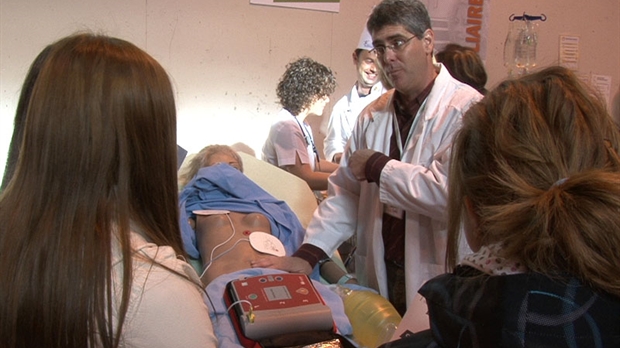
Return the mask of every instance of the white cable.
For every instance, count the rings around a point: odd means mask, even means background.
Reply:
[[[249,242],[249,239],[245,238],[244,239],[240,239],[235,242],[231,247],[218,255],[214,258],[213,257],[207,266],[206,264],[206,266],[202,273],[201,277],[213,263],[215,261],[226,254],[234,249],[239,243],[240,242],[245,241]]]
[[[253,309],[252,303],[250,301],[246,300],[239,300],[234,302],[227,308],[226,312],[228,313],[233,306],[239,303],[248,303],[250,307],[250,311],[254,310]]]
[[[213,248],[210,254],[210,258],[208,263],[203,265],[203,270],[200,276],[202,278],[206,272],[213,263],[217,259],[229,252],[241,241],[249,241],[249,239],[240,239],[235,242],[233,246],[218,255],[214,259],[214,254],[217,249],[222,246],[229,242],[236,234],[236,230],[228,212],[226,215],[228,219],[232,230],[232,234],[224,241]]]
[[[228,313],[232,307],[236,304],[241,303],[248,303],[250,307],[249,311],[246,317],[247,317],[247,319],[250,323],[254,323],[255,317],[254,313],[253,312],[253,306],[251,302],[247,300],[239,300],[234,302],[227,308],[226,313]]]

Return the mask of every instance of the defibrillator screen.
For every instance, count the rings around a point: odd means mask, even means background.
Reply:
[[[275,301],[282,300],[291,299],[292,297],[288,290],[289,289],[285,286],[276,286],[274,287],[265,288],[265,290],[264,290],[268,300],[271,301]]]

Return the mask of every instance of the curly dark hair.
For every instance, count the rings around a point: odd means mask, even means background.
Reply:
[[[281,77],[276,90],[280,104],[293,115],[297,115],[304,109],[309,107],[317,99],[328,96],[334,92],[336,87],[336,79],[331,69],[307,57],[303,57],[287,65],[285,73]]]

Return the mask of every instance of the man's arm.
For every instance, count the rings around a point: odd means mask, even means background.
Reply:
[[[381,153],[370,150],[363,150],[352,154],[349,160],[349,164],[354,175],[358,180],[374,182],[379,186],[381,193],[381,202],[390,205],[431,217],[440,220],[444,220],[447,201],[447,194],[449,163],[453,136],[460,127],[462,110],[450,107],[446,114],[435,120],[436,124],[428,124],[423,128],[429,133],[421,135],[418,140],[424,143],[421,157],[422,163],[409,163],[392,159]]]

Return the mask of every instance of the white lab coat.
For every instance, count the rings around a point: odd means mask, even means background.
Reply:
[[[392,100],[394,91],[390,90],[362,111],[343,156],[340,168],[329,177],[329,197],[319,205],[307,230],[305,242],[317,246],[330,256],[342,242],[357,233],[356,274],[361,285],[372,287],[387,297],[387,285],[382,234],[382,216],[385,203],[405,210],[406,227],[405,244],[405,276],[408,306],[424,282],[445,271],[445,252],[447,241],[447,176],[451,143],[455,131],[460,127],[462,114],[474,103],[480,100],[482,96],[472,88],[452,78],[443,65],[439,65],[440,70],[431,92],[416,116],[419,121],[412,127],[410,140],[403,144],[402,161],[389,161],[381,173],[380,184],[356,181],[347,165],[349,155],[358,149],[370,148],[388,155],[394,120]]]
[[[325,158],[331,161],[336,153],[343,153],[347,141],[350,136],[358,116],[363,109],[369,104],[387,91],[379,81],[371,88],[370,93],[366,96],[360,97],[357,90],[357,82],[352,88],[348,95],[343,96],[334,106],[328,122],[326,136],[324,140],[324,150]]]

